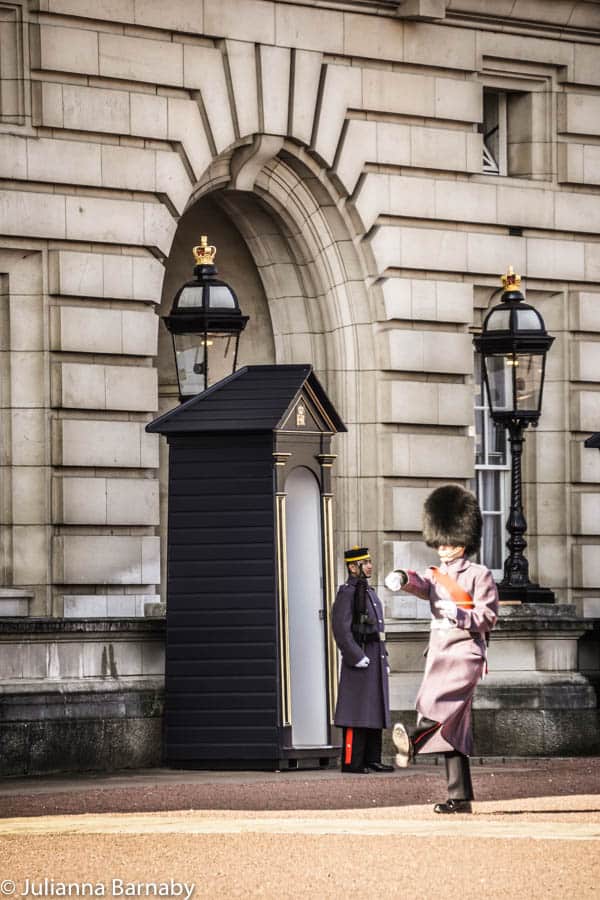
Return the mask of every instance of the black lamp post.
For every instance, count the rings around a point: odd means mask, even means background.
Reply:
[[[512,265],[502,279],[504,290],[500,303],[489,312],[484,321],[482,333],[474,338],[474,344],[482,358],[482,367],[491,415],[494,421],[508,431],[512,455],[510,513],[506,526],[509,533],[507,544],[509,555],[505,562],[503,579],[499,586],[500,599],[525,602],[555,602],[553,591],[530,582],[528,562],[523,553],[527,545],[524,537],[527,527],[522,505],[521,474],[521,461],[525,429],[530,425],[536,428],[541,412],[546,355],[555,338],[547,333],[541,314],[525,301],[520,289],[520,276],[513,272]]]
[[[209,384],[213,384],[235,371],[237,360],[239,337],[250,317],[242,315],[236,295],[226,283],[216,278],[217,272],[214,262],[216,248],[207,244],[207,236],[202,236],[199,245],[192,249],[196,263],[194,270],[194,279],[183,285],[175,296],[170,314],[163,319],[173,339],[180,399],[187,400],[208,388]]]

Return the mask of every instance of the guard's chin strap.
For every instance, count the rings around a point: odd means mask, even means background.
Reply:
[[[440,553],[440,558],[442,562],[447,563],[452,562],[457,559],[463,556],[465,552],[465,547],[456,547],[453,552],[449,552],[443,555],[443,557]]]

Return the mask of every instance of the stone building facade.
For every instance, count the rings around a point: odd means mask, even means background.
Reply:
[[[430,561],[419,537],[421,503],[432,487],[449,480],[474,485],[478,471],[500,471],[492,490],[502,493],[507,460],[475,468],[480,443],[472,335],[497,297],[500,275],[512,263],[556,340],[548,359],[543,415],[525,450],[525,495],[532,576],[555,591],[559,604],[553,612],[511,615],[496,652],[498,692],[486,701],[498,728],[482,747],[496,749],[516,685],[542,734],[536,752],[587,751],[597,733],[595,617],[600,617],[600,455],[582,442],[600,423],[600,3],[589,0],[309,0],[0,0],[0,588],[2,704],[0,735],[10,772],[59,769],[67,733],[82,741],[70,764],[121,765],[159,760],[163,631],[160,617],[166,524],[166,450],[144,428],[149,419],[178,402],[169,338],[158,321],[192,268],[191,248],[203,232],[218,246],[217,265],[251,318],[240,347],[242,363],[311,363],[349,429],[336,443],[337,546],[368,544],[376,557],[378,582],[393,564],[420,565]],[[409,709],[418,674],[424,611],[418,602],[394,600],[381,586],[394,641],[394,707]],[[584,713],[588,736],[547,737],[573,701]],[[503,505],[490,501],[490,528]]]

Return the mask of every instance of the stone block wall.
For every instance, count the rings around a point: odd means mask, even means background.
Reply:
[[[597,38],[599,3],[509,5],[481,0],[448,0],[399,6],[365,2],[356,10],[325,0],[307,6],[281,0],[174,0],[167,5],[112,0],[0,0],[0,234],[0,614],[58,617],[140,615],[164,586],[165,486],[156,439],[143,430],[157,411],[175,402],[166,340],[158,344],[158,308],[170,305],[171,275],[182,257],[181,243],[203,227],[215,207],[243,242],[266,303],[252,336],[255,361],[312,362],[349,430],[337,446],[337,544],[368,543],[378,562],[377,580],[391,620],[423,616],[417,601],[398,602],[382,588],[382,575],[393,565],[424,565],[431,559],[420,541],[420,506],[429,489],[449,479],[468,483],[474,475],[473,338],[509,263],[523,276],[525,290],[556,337],[548,362],[543,415],[537,433],[527,435],[524,469],[531,574],[584,614],[600,600],[598,509],[600,454],[582,443],[599,425],[600,245],[598,118],[600,87]],[[483,124],[485,91],[504,91],[508,99],[507,176],[483,174]]]
[[[104,620],[58,619],[0,619],[0,769],[2,776],[18,776],[70,771],[106,771],[159,765],[162,758],[162,727],[164,660],[164,621],[159,619],[123,619],[120,611],[108,621],[104,610]]]

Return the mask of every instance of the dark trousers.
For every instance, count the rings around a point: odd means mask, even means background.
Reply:
[[[474,798],[471,778],[469,757],[455,750],[444,754],[448,788],[448,799],[461,800],[471,800]]]
[[[456,750],[444,753],[448,789],[448,799],[462,800],[473,800],[473,790],[470,769],[469,757]],[[441,723],[426,718],[422,718],[417,726],[411,730],[410,735],[415,752],[428,752],[423,749],[428,739],[439,729]]]
[[[343,727],[343,739],[341,765],[342,772],[361,771],[372,762],[381,762],[382,738],[382,730],[356,727]]]

